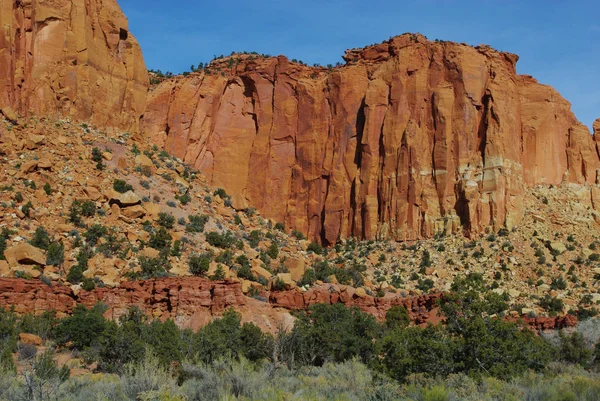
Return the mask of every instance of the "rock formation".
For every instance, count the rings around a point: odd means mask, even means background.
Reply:
[[[409,297],[389,293],[382,299],[360,293],[351,287],[328,284],[314,287],[304,293],[294,290],[271,292],[266,303],[243,295],[240,283],[228,281],[213,281],[195,278],[169,278],[123,283],[119,288],[99,288],[89,292],[81,290],[75,292],[71,287],[59,285],[49,286],[39,281],[0,278],[0,307],[14,307],[17,313],[41,313],[48,310],[56,310],[59,317],[70,314],[77,303],[90,307],[101,301],[108,307],[105,317],[115,319],[127,312],[129,307],[136,306],[147,314],[160,319],[172,318],[179,326],[197,329],[231,307],[240,312],[244,321],[251,321],[266,330],[274,332],[279,325],[288,323],[291,318],[287,312],[293,310],[303,310],[316,303],[336,304],[341,303],[349,307],[355,306],[381,320],[385,318],[386,311],[393,306],[401,305],[406,308],[412,321],[417,324],[438,323],[441,319],[438,314],[437,300],[441,297],[440,293]],[[551,329],[577,326],[577,317],[570,315],[560,317],[520,318],[533,329]]]
[[[449,42],[428,41],[424,36],[406,34],[364,49],[346,51],[346,66],[328,69],[308,67],[280,56],[276,58],[236,55],[212,62],[204,71],[162,82],[151,92],[142,125],[155,142],[204,173],[212,185],[220,186],[258,209],[263,215],[330,245],[341,237],[415,239],[459,231],[476,234],[488,226],[512,228],[522,220],[524,187],[538,184],[595,183],[599,160],[594,140],[587,128],[576,120],[568,103],[553,88],[538,83],[532,77],[516,75],[517,56],[482,46],[475,47]]]
[[[0,98],[0,109],[7,118],[12,119],[18,114],[54,115],[59,114],[105,127],[115,127],[137,131],[139,120],[144,111],[148,84],[148,76],[139,45],[128,29],[128,22],[115,0],[76,0],[42,1],[0,0]]]

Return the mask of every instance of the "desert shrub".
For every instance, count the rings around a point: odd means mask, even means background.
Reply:
[[[189,192],[186,191],[184,194],[177,196],[176,197],[183,206],[184,204],[184,206],[191,201],[191,197],[189,193]]]
[[[152,258],[141,256],[139,260],[141,268],[142,278],[146,279],[156,277],[165,277],[167,274],[165,267],[168,267],[168,262],[164,259],[160,257]]]
[[[47,182],[46,182],[43,187],[44,192],[49,196],[52,194],[52,189],[49,183]]]
[[[182,248],[183,248],[181,240],[175,240],[171,249],[170,255],[176,257],[177,257],[181,256],[182,252]]]
[[[221,234],[217,232],[211,232],[206,234],[206,239],[209,244],[216,247],[224,249],[230,248],[234,245],[236,241],[234,235],[229,231],[227,231]]]
[[[192,233],[199,233],[204,231],[205,224],[208,222],[209,218],[207,215],[190,215],[189,218],[189,222],[186,226],[186,231]]]
[[[313,242],[307,247],[307,251],[312,252],[318,255],[320,255],[323,253],[323,249],[322,246],[315,242]]]
[[[210,267],[210,262],[212,261],[213,255],[209,253],[205,253],[200,255],[191,255],[188,261],[189,270],[193,275],[198,276],[206,274]]]
[[[63,243],[57,242],[52,242],[48,247],[46,255],[46,265],[60,266],[64,263],[64,247]]]
[[[292,230],[291,233],[291,235],[299,240],[301,240],[305,239],[305,237],[303,233],[297,230]]]
[[[92,217],[95,215],[96,211],[96,206],[94,202],[90,200],[87,200],[81,203],[80,202],[81,207],[80,212],[81,215],[87,217]]]
[[[237,272],[237,276],[244,279],[248,280],[255,281],[256,279],[251,269],[248,265],[243,265],[238,268]]]
[[[221,197],[223,200],[230,199],[230,197],[223,188],[219,188],[218,189],[214,191],[213,195]]]
[[[30,201],[21,207],[21,210],[25,216],[30,217],[31,217],[31,209],[33,209],[33,205]]]
[[[223,265],[218,265],[213,275],[211,276],[210,277],[211,280],[221,280],[225,279],[225,272],[222,266]]]
[[[172,214],[161,212],[158,215],[158,224],[163,227],[167,229],[172,229],[174,226],[175,222],[175,218]]]
[[[406,309],[404,306],[393,306],[386,312],[386,316],[385,323],[386,328],[391,330],[399,328],[403,328],[407,327],[410,323],[410,318]]]
[[[278,257],[279,253],[278,245],[277,245],[276,241],[273,241],[269,247],[267,251],[267,255],[272,259],[276,259]]]
[[[563,301],[561,299],[554,297],[549,296],[551,295],[544,295],[546,296],[539,301],[540,308],[541,307],[544,309],[552,316],[556,315],[558,313],[562,312],[564,305]]]
[[[250,232],[249,237],[249,244],[252,248],[256,248],[258,246],[261,239],[261,235],[260,231],[256,230],[254,230]]]
[[[129,363],[124,366],[124,371],[120,378],[120,384],[123,392],[126,396],[128,400],[141,400],[140,396],[146,393],[163,389],[175,389],[177,384],[168,367],[161,365],[160,360],[151,352],[146,352],[143,359],[138,363]]]
[[[108,231],[106,227],[100,224],[95,224],[90,226],[87,231],[82,235],[86,240],[87,244],[91,246],[95,246],[100,238],[106,235]]]
[[[44,250],[47,250],[49,246],[52,241],[49,234],[44,227],[38,227],[35,232],[31,240],[29,241],[31,245]]]
[[[164,227],[160,227],[157,231],[151,234],[148,244],[152,247],[160,251],[166,251],[170,250],[172,239],[172,237]]]
[[[562,332],[559,333],[560,342],[558,352],[559,358],[567,362],[580,365],[587,368],[593,355],[593,351],[586,346],[585,340],[582,334],[578,332],[574,332],[570,335],[567,335]]]
[[[133,186],[125,181],[120,179],[115,179],[113,182],[113,189],[118,192],[120,193],[124,193],[129,191],[133,191]]]

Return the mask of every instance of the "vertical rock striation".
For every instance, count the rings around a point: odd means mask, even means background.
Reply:
[[[148,77],[140,47],[135,39],[128,30],[128,22],[115,0],[0,0],[0,109],[9,110],[25,115],[30,114],[45,115],[58,113],[80,120],[89,121],[98,126],[137,130],[145,108],[148,83]]]

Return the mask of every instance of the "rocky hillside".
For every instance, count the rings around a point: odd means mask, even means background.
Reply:
[[[20,312],[37,312],[51,308],[67,314],[76,303],[92,304],[99,300],[110,305],[112,317],[118,317],[131,305],[139,305],[154,316],[172,317],[181,324],[198,326],[231,305],[244,313],[244,318],[270,330],[290,318],[289,311],[320,302],[353,304],[381,318],[389,306],[404,302],[417,323],[435,318],[435,303],[427,301],[430,294],[451,290],[452,282],[469,274],[480,274],[488,288],[508,302],[507,316],[577,313],[592,313],[600,300],[600,237],[596,220],[600,217],[597,187],[571,184],[554,187],[541,186],[527,189],[522,196],[524,219],[515,230],[502,229],[466,238],[459,235],[438,235],[434,239],[406,242],[345,240],[328,249],[305,239],[301,232],[285,230],[282,224],[262,218],[241,196],[230,196],[222,189],[208,186],[203,176],[140,136],[121,131],[108,134],[85,124],[61,120],[29,118],[14,123],[4,120],[0,126],[0,151],[3,181],[0,190],[0,276],[11,280],[2,280],[0,305],[15,305]],[[159,277],[165,280],[153,285],[135,281]],[[37,283],[21,284],[13,279],[34,279]],[[202,276],[200,281],[182,276]]]
[[[511,229],[521,223],[524,211],[523,194],[534,184],[556,185],[564,182],[595,184],[599,160],[595,142],[588,129],[576,120],[567,101],[549,86],[541,85],[534,78],[515,74],[518,56],[482,46],[475,47],[444,41],[430,41],[421,35],[404,34],[377,45],[346,51],[344,67],[312,68],[288,59],[239,54],[216,60],[201,71],[162,82],[150,93],[143,121],[144,132],[161,147],[199,169],[210,183],[245,199],[263,214],[324,244],[333,244],[340,238],[412,240],[444,233],[481,233],[486,227]]]
[[[19,115],[63,115],[105,127],[116,127],[137,131],[139,119],[144,112],[148,85],[148,76],[139,44],[129,31],[127,20],[115,0],[31,1],[0,0],[0,98],[0,112],[13,121]]]

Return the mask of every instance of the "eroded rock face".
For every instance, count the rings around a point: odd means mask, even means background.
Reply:
[[[139,45],[128,29],[128,22],[115,0],[90,0],[26,1],[0,0],[0,101],[0,106],[5,115],[17,112],[22,115],[36,114],[40,115],[59,114],[90,122],[98,126],[137,130],[140,116],[144,113],[148,83],[148,76]]]
[[[263,329],[274,333],[282,325],[289,328],[294,321],[288,312],[294,310],[304,310],[317,303],[333,304],[341,303],[349,307],[355,306],[381,320],[385,319],[386,312],[393,306],[405,306],[412,321],[417,324],[436,324],[442,322],[437,301],[444,295],[440,293],[409,297],[388,293],[381,299],[369,295],[359,296],[352,287],[329,284],[314,287],[305,292],[292,290],[268,293],[267,303],[243,295],[240,283],[228,281],[211,281],[199,277],[157,279],[122,283],[118,288],[98,288],[89,292],[57,284],[50,287],[40,281],[0,278],[0,307],[14,307],[15,312],[22,314],[55,310],[60,318],[71,313],[78,303],[90,307],[100,302],[109,307],[104,316],[114,320],[127,313],[129,307],[136,306],[149,316],[161,319],[172,319],[181,327],[190,327],[197,330],[230,307],[241,313],[243,322],[253,322]],[[533,329],[551,329],[577,326],[577,318],[569,315],[563,317],[537,318],[521,317],[522,321]]]
[[[285,58],[254,58],[242,55],[211,63],[210,70],[166,81],[151,92],[142,125],[157,144],[203,171],[213,186],[221,186],[234,196],[242,196],[263,215],[330,245],[341,237],[415,239],[459,231],[476,234],[488,226],[510,228],[520,222],[523,213],[522,196],[525,187],[536,184],[595,183],[599,161],[594,140],[586,128],[575,119],[568,102],[549,86],[541,85],[531,77],[516,75],[517,55],[499,52],[485,46],[474,47],[448,42],[431,42],[419,35],[402,35],[382,44],[346,52],[347,65],[336,69],[314,68],[291,62]]]

